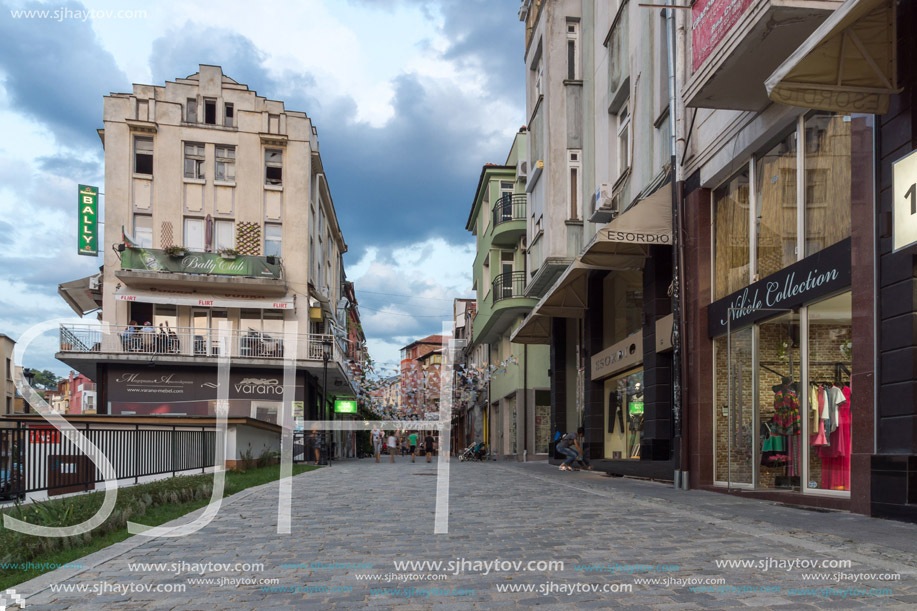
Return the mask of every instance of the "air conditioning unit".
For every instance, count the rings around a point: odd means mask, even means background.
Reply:
[[[612,185],[608,183],[602,183],[598,185],[593,198],[593,211],[590,222],[607,222],[613,219],[617,211],[617,199],[613,193]]]
[[[528,164],[527,160],[522,160],[518,162],[516,174],[518,178],[523,178],[527,177],[527,172]]]

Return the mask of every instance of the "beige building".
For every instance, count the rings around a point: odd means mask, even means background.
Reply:
[[[216,359],[222,350],[234,358],[230,382],[231,415],[276,421],[282,397],[282,359],[294,350],[297,359],[296,400],[303,403],[306,417],[315,416],[322,396],[353,395],[343,356],[342,255],[346,250],[320,156],[316,128],[305,112],[286,109],[282,101],[268,100],[222,73],[221,67],[202,65],[198,73],[159,85],[135,85],[130,93],[112,93],[103,99],[104,128],[98,131],[105,151],[104,234],[98,239],[105,266],[100,279],[86,279],[87,285],[100,286],[102,324],[68,325],[62,329],[60,360],[98,382],[98,414],[213,415],[215,401]],[[321,391],[325,360],[327,354],[327,394]],[[81,315],[90,309],[79,308],[80,301],[68,299]],[[68,295],[79,292],[68,282]],[[221,338],[220,325],[230,328]]]
[[[0,375],[0,398],[3,402],[1,409],[3,414],[10,414],[14,412],[16,393],[15,385],[12,376],[12,371],[11,367],[15,340],[4,334],[0,334],[0,356],[4,369],[2,375]]]

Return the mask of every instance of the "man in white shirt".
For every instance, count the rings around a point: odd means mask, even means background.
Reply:
[[[394,432],[388,436],[388,447],[390,458],[390,462],[393,463],[395,462],[395,455],[398,450],[398,442]]]
[[[374,452],[375,460],[376,464],[380,462],[380,458],[383,440],[383,433],[379,428],[374,428],[371,434]]]

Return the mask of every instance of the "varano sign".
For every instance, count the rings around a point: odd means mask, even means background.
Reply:
[[[97,256],[98,252],[98,187],[78,185],[78,255]]]

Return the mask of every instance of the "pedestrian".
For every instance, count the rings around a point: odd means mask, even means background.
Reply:
[[[415,430],[409,436],[409,441],[411,458],[411,462],[414,463],[415,459],[418,436]]]
[[[560,470],[567,471],[573,471],[572,464],[577,458],[578,454],[576,450],[572,448],[576,441],[576,435],[573,433],[567,433],[559,441],[556,448],[559,453],[567,457],[563,464],[560,465]]]
[[[315,466],[318,466],[320,462],[320,445],[321,445],[317,429],[313,429],[311,435],[310,440],[310,444],[312,447],[315,463],[314,461]]]
[[[430,464],[431,459],[434,449],[435,440],[432,434],[432,431],[428,431],[426,436],[424,440],[425,446],[425,450],[426,462]]]
[[[382,449],[383,439],[383,433],[379,428],[374,428],[372,432],[372,440],[374,452],[375,460],[376,463],[379,463]]]
[[[577,460],[586,470],[592,470],[592,466],[589,458],[586,452],[586,447],[584,435],[584,427],[579,427],[577,430],[575,442],[575,449],[578,454]]]
[[[388,436],[388,446],[390,458],[390,463],[395,463],[395,456],[398,449],[398,441],[396,436],[394,432]]]

